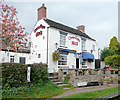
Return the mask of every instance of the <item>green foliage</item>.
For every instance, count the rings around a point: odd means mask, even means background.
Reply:
[[[115,36],[110,40],[109,49],[113,50],[117,50],[118,52],[118,47],[119,43],[116,37]]]
[[[39,63],[41,64],[34,63],[36,64],[31,64],[31,81],[33,84],[44,85],[44,83],[45,83],[49,80],[47,74],[47,65],[45,64]]]
[[[17,99],[22,98],[40,98],[38,99],[43,98],[49,98],[54,96],[59,95],[66,91],[65,89],[62,89],[62,87],[59,87],[52,82],[48,81],[50,82],[44,83],[44,86],[40,86],[37,84],[31,84],[30,88],[28,90],[19,92],[19,94],[15,95],[17,94],[13,95],[10,95],[6,93],[6,95],[4,92],[4,95],[2,95],[3,100],[4,99],[8,98],[12,98],[16,99],[17,97]]]
[[[104,61],[106,65],[109,65],[113,67],[114,66],[115,68],[116,65],[120,65],[120,55],[112,55],[114,56],[109,56],[105,58],[105,61]]]
[[[68,95],[68,96],[62,97],[62,99],[59,100],[65,100],[67,98],[69,99],[69,98],[75,98],[71,100],[75,100],[78,99],[78,100],[82,100],[81,98],[85,98],[85,100],[91,100],[91,98],[93,99],[93,98],[98,98],[98,97],[101,97],[119,91],[119,87],[114,87],[115,88],[99,89],[100,90],[90,91],[90,92],[83,92],[83,93],[73,94],[73,95]],[[101,100],[101,99],[98,99],[98,100]],[[64,98],[65,98],[65,99]],[[84,99],[83,100],[84,100]]]
[[[20,87],[17,87],[19,88],[14,87],[10,89],[3,89],[2,91],[2,95],[10,95],[8,96],[13,95],[17,95],[21,93],[21,92],[25,92],[29,91],[29,88],[28,88],[24,86]]]
[[[9,89],[13,87],[17,87],[25,85],[27,81],[27,65],[15,63],[14,64],[12,63],[2,63],[1,68],[2,66],[2,87],[5,88]],[[39,63],[41,64],[33,64],[29,65],[31,66],[31,83],[36,84],[42,85],[48,81],[49,80],[47,74],[47,65],[45,64]]]
[[[70,74],[67,74],[65,77],[64,83],[65,81],[67,83],[68,82],[70,78]]]
[[[100,57],[103,62],[104,60],[107,56],[112,56],[114,54],[113,50],[111,50],[108,48],[103,48],[105,49],[101,50],[101,54]]]
[[[9,63],[2,63],[1,68],[2,66],[2,87],[5,88],[5,87],[9,88],[13,87],[17,87],[24,84],[26,82],[26,78],[27,74],[26,69],[27,68],[26,65],[22,64],[14,63],[15,64]]]
[[[52,55],[52,58],[54,62],[59,60],[60,55],[59,52],[60,51],[54,51]]]

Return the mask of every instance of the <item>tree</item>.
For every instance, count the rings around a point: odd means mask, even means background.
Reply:
[[[120,55],[114,55],[106,57],[104,61],[106,65],[109,65],[115,67],[115,66],[119,66],[120,64]]]
[[[118,51],[119,48],[118,48],[120,44],[119,43],[116,37],[115,36],[110,40],[109,49],[114,50],[114,52]]]
[[[24,32],[25,28],[21,26],[19,20],[18,22],[17,13],[19,13],[15,10],[17,9],[12,6],[8,6],[7,4],[1,4],[2,9],[1,10],[0,15],[1,13],[0,20],[1,20],[0,23],[2,30],[2,35],[1,33],[2,37],[1,35],[2,40],[2,44],[4,44],[8,46],[9,44],[11,48],[11,50],[15,51],[20,50],[20,51],[25,50],[29,47],[27,47],[28,42],[29,34],[30,33]],[[1,50],[3,47],[0,47]],[[3,48],[6,49],[6,47]]]
[[[110,50],[109,48],[105,48],[102,50],[101,51],[100,57],[103,62],[104,60],[107,56],[112,56],[114,54],[113,50]]]

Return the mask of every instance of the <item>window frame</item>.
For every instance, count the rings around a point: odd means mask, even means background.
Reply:
[[[60,46],[62,47],[66,47],[66,35],[60,34]]]
[[[16,56],[10,55],[10,63],[14,63],[15,57]]]
[[[60,57],[58,61],[58,66],[67,66],[67,55],[60,54]],[[66,58],[63,58],[64,57]],[[61,63],[61,64],[60,65],[60,63]]]
[[[41,58],[41,54],[38,54],[38,58]]]

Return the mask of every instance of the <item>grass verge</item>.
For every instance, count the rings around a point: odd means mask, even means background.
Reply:
[[[37,86],[33,86],[28,90],[30,91],[25,92],[21,92],[17,95],[3,95],[2,98],[48,98],[59,95],[68,90],[64,90],[63,88],[57,86],[51,82],[50,82],[41,87]]]
[[[70,98],[68,99],[72,98],[71,99],[77,98],[81,98],[81,100],[84,99],[91,100],[91,98],[96,98],[110,94],[116,92],[120,89],[120,87],[116,87],[107,89],[99,90],[88,92],[81,93],[75,94],[68,96],[66,96],[61,99],[61,100],[65,100],[63,98]]]

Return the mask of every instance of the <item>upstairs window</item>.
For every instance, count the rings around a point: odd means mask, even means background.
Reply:
[[[85,50],[85,42],[86,41],[82,40],[81,49],[84,50]]]
[[[95,45],[92,45],[92,50],[95,50]]]
[[[61,34],[60,35],[60,46],[61,46],[65,47],[66,45],[66,36]]]
[[[66,47],[66,39],[67,33],[60,31],[60,46],[65,47]]]
[[[83,38],[82,36],[81,41],[82,39],[81,44],[81,50],[85,50],[86,48],[86,38]]]

